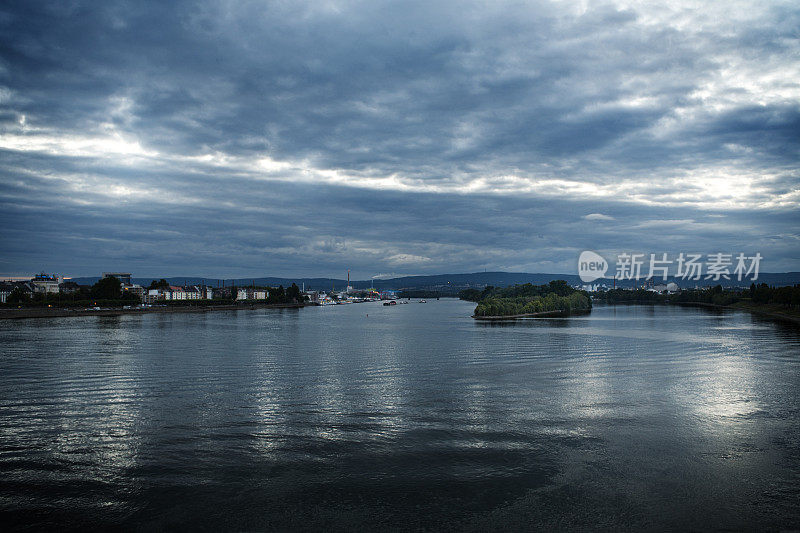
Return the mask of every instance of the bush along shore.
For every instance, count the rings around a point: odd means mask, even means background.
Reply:
[[[567,316],[577,314],[584,314],[590,312],[592,306],[591,299],[585,291],[580,291],[572,288],[564,280],[557,280],[544,285],[538,285],[526,284],[503,288],[488,286],[482,292],[475,289],[468,289],[459,293],[460,299],[477,302],[473,317],[478,320],[504,320],[517,318]]]
[[[725,289],[721,285],[699,289],[688,289],[675,294],[662,294],[641,289],[635,291],[618,289],[592,294],[594,300],[614,305],[619,304],[659,304],[707,307],[723,309],[739,309],[774,318],[800,323],[800,285],[777,287],[771,287],[764,283],[756,285],[754,282],[749,288]]]

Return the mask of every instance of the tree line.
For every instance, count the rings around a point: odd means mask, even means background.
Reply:
[[[9,305],[31,307],[44,307],[49,306],[71,307],[102,306],[111,307],[129,305],[134,305],[140,302],[139,296],[133,293],[122,290],[120,280],[112,276],[103,278],[91,286],[78,286],[74,291],[53,293],[31,293],[18,286],[14,288],[7,298],[6,303]]]
[[[567,296],[575,292],[580,292],[573,289],[565,280],[553,280],[547,284],[539,285],[534,285],[530,283],[520,284],[507,287],[495,287],[490,285],[481,290],[475,289],[466,289],[459,292],[459,298],[463,300],[477,302],[491,297],[498,298],[512,298],[525,297],[544,296],[548,294],[555,294],[559,296]]]
[[[498,287],[488,286],[482,290],[474,289],[467,289],[460,292],[459,297],[464,300],[476,302],[475,316],[504,316],[526,314],[554,311],[560,311],[566,314],[591,311],[591,299],[585,291],[580,291],[572,288],[563,280],[555,280],[541,286],[529,283],[502,288]]]
[[[123,290],[121,281],[117,277],[109,276],[101,279],[92,286],[78,286],[75,291],[54,293],[31,293],[18,286],[13,289],[7,298],[6,306],[41,307],[53,306],[58,307],[89,307],[93,306],[110,307],[119,307],[129,305],[138,305],[141,301],[140,296],[132,292]],[[306,299],[295,282],[290,287],[264,288],[268,293],[268,297],[264,302],[268,304],[300,303]],[[163,302],[169,305],[197,305],[230,304],[236,303],[237,287],[232,286],[228,296],[215,296],[213,300],[184,300]],[[152,281],[147,290],[162,288],[169,289],[169,283],[164,279]]]
[[[643,289],[633,290],[615,289],[598,293],[594,295],[595,300],[604,301],[610,304],[625,303],[665,304],[670,303],[703,303],[724,306],[732,305],[739,302],[747,302],[758,305],[777,305],[791,309],[800,309],[800,284],[780,287],[772,287],[764,283],[758,284],[752,283],[749,289],[727,290],[720,285],[696,289],[687,289],[675,294],[663,294]]]

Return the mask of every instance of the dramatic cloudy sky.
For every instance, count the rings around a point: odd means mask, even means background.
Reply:
[[[763,271],[800,270],[800,3],[789,1],[527,2],[231,1],[191,2],[3,1],[0,18],[0,274],[26,274],[42,269],[77,276],[118,268],[142,276],[165,275],[242,276],[268,275],[341,276],[350,267],[355,277],[490,270],[574,273],[578,252],[761,252]]]

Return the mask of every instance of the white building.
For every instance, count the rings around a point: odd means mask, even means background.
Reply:
[[[671,282],[666,285],[666,291],[669,293],[675,293],[680,292],[680,288],[679,287],[676,283],[672,282]]]
[[[197,287],[184,287],[170,286],[168,291],[165,292],[165,299],[173,301],[190,300],[197,300],[204,299],[204,293]]]
[[[165,298],[163,289],[151,289],[144,292],[142,299],[143,303],[151,304],[157,301],[166,299]]]
[[[269,294],[267,290],[258,288],[239,288],[237,292],[237,300],[266,300]]]
[[[56,276],[48,276],[42,273],[31,279],[31,284],[33,288],[34,292],[47,294],[48,293],[59,293],[59,283],[63,281],[63,278],[60,279]]]
[[[669,294],[676,293],[680,291],[680,289],[676,283],[672,282],[665,284],[661,284],[653,286],[650,290],[654,292],[661,293],[665,293]]]
[[[3,283],[0,287],[0,303],[6,303],[9,296],[13,290],[13,285]]]
[[[170,301],[174,301],[189,300],[188,296],[184,288],[175,286],[170,286],[168,291],[165,292],[166,300]]]
[[[22,291],[22,293],[29,297],[34,293],[34,288],[32,282],[0,282],[0,303],[7,303],[7,299],[15,289]]]
[[[319,291],[314,291],[308,290],[310,291],[306,291],[302,292],[302,295],[308,298],[309,301],[313,303],[319,303],[319,302],[324,295],[324,293],[321,294]]]

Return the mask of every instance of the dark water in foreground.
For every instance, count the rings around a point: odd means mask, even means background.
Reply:
[[[504,326],[472,322],[472,304],[445,300],[387,308],[373,304],[291,310],[8,321],[0,322],[0,522],[37,527],[149,529],[440,529],[515,530],[531,528],[696,529],[800,528],[800,330],[744,314],[711,314],[704,310],[664,307],[597,307],[589,317],[526,321]]]

